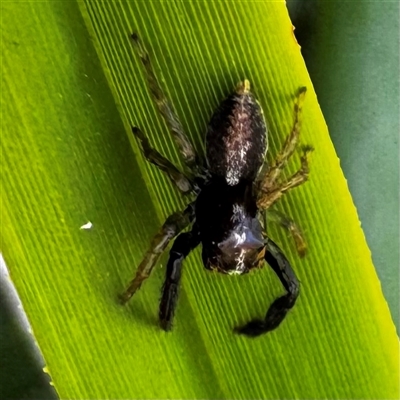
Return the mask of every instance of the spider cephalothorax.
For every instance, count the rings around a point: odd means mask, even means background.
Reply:
[[[177,236],[171,249],[166,271],[159,311],[160,324],[163,329],[168,330],[172,327],[172,321],[177,299],[183,261],[190,251],[201,243],[203,263],[206,268],[227,274],[242,274],[268,263],[279,277],[287,292],[272,303],[264,319],[252,321],[234,331],[251,336],[257,336],[276,328],[294,305],[299,293],[299,283],[288,261],[280,249],[266,234],[262,218],[267,208],[272,220],[289,229],[293,236],[300,256],[304,254],[305,244],[300,231],[291,219],[269,208],[285,193],[308,179],[308,153],[312,150],[310,146],[304,146],[300,169],[284,182],[280,178],[280,173],[297,147],[300,130],[301,107],[306,89],[300,89],[297,97],[294,126],[276,160],[266,168],[262,168],[267,148],[267,128],[261,107],[250,90],[250,84],[248,80],[239,83],[234,92],[221,103],[211,118],[206,135],[206,158],[198,156],[186,135],[172,107],[160,88],[150,62],[149,57],[137,35],[133,33],[132,38],[144,67],[151,92],[161,113],[165,119],[184,159],[187,169],[185,173],[178,170],[171,162],[150,146],[148,140],[138,127],[133,128],[133,133],[141,141],[143,153],[147,159],[165,172],[182,193],[191,193],[196,197],[184,210],[168,217],[161,229],[154,237],[150,247],[129,286],[121,296],[122,303],[128,301],[149,275],[159,257],[173,238]],[[179,233],[189,225],[193,225],[188,232]]]
[[[245,273],[257,266],[258,255],[262,250],[264,246],[263,230],[260,221],[258,220],[256,200],[252,189],[252,182],[241,181],[236,185],[232,186],[219,177],[213,176],[203,189],[198,196],[195,204],[196,214],[196,221],[200,234],[200,240],[202,244],[202,255],[204,266],[208,269],[213,269],[225,273]]]

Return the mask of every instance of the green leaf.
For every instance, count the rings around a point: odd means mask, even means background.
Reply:
[[[4,21],[8,21],[8,30],[3,35],[3,123],[1,248],[60,397],[67,398],[398,398],[398,341],[357,216],[300,53],[283,2],[126,2],[40,2],[3,4]],[[264,314],[269,304],[283,291],[279,282],[268,268],[240,278],[207,273],[201,264],[198,250],[187,259],[174,330],[167,335],[157,327],[157,304],[164,271],[159,267],[127,307],[120,307],[114,299],[133,275],[153,233],[168,213],[183,206],[184,202],[158,170],[146,164],[129,130],[130,123],[141,127],[160,151],[179,165],[178,156],[171,139],[150,98],[139,62],[128,39],[134,29],[145,41],[159,77],[197,149],[201,150],[207,120],[221,99],[230,92],[237,81],[247,76],[264,109],[270,128],[270,159],[281,145],[292,124],[294,93],[303,84],[309,88],[305,105],[302,141],[314,145],[311,181],[284,198],[278,205],[304,228],[310,250],[304,261],[298,258],[286,233],[271,226],[268,233],[286,250],[302,283],[302,294],[296,306],[279,329],[254,341],[232,334],[233,326]],[[90,220],[94,226],[88,231],[79,228]],[[299,162],[297,157],[288,170],[294,171]]]

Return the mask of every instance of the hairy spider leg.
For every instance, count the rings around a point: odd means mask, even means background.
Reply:
[[[159,308],[159,319],[162,330],[169,331],[172,327],[172,323],[178,297],[178,292],[184,258],[200,243],[200,234],[198,229],[195,224],[192,231],[180,234],[176,239],[170,251],[169,259],[167,264],[165,281],[162,290],[162,295]]]
[[[150,247],[146,253],[136,272],[134,279],[129,284],[127,288],[119,297],[121,304],[125,304],[134,294],[140,287],[143,281],[147,279],[150,275],[152,270],[160,257],[172,239],[192,222],[194,218],[194,203],[192,203],[182,212],[177,212],[169,216],[161,228],[152,239]]]
[[[258,197],[257,201],[257,205],[259,209],[264,210],[269,208],[277,201],[281,198],[283,194],[287,193],[290,189],[294,188],[304,183],[308,180],[309,174],[309,155],[313,150],[312,146],[306,145],[302,147],[303,153],[301,157],[301,164],[300,169],[285,181],[280,183],[278,183],[267,191],[261,190]]]
[[[297,146],[299,139],[301,129],[302,115],[302,108],[304,101],[307,88],[303,87],[299,89],[294,109],[295,113],[294,123],[290,134],[288,135],[282,148],[272,163],[261,178],[260,187],[261,191],[269,192],[274,187],[279,176],[286,165],[288,160],[293,154]]]
[[[132,131],[141,144],[142,152],[146,159],[151,163],[156,166],[168,175],[168,176],[178,189],[184,194],[194,191],[194,187],[190,179],[184,175],[181,171],[166,158],[156,150],[152,148],[147,138],[140,129],[136,127],[132,127]]]
[[[300,257],[304,257],[307,247],[306,242],[303,236],[302,230],[300,228],[295,222],[295,221],[281,212],[275,209],[268,209],[266,212],[266,218],[268,222],[272,222],[277,224],[282,227],[288,230],[292,237],[295,243],[296,249]]]
[[[181,122],[176,114],[172,105],[161,88],[157,79],[147,51],[138,35],[134,32],[131,36],[132,41],[136,49],[145,71],[145,73],[151,95],[166,123],[176,143],[185,163],[192,173],[196,174],[199,163],[198,156],[193,147],[193,146],[185,134]]]
[[[276,329],[284,319],[288,312],[294,305],[299,294],[300,288],[300,284],[289,262],[284,255],[279,247],[271,240],[267,238],[266,243],[266,248],[265,259],[277,275],[287,292],[288,293],[276,299],[269,308],[264,319],[256,319],[241,327],[235,329],[235,333],[243,334],[248,336],[255,337]]]

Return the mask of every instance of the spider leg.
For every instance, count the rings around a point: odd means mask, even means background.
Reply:
[[[309,176],[309,155],[314,149],[310,146],[306,145],[302,147],[303,153],[301,157],[301,165],[299,170],[290,177],[287,181],[277,184],[273,187],[269,189],[260,189],[257,201],[257,205],[259,209],[264,210],[269,208],[287,192],[291,189],[300,185],[307,181]]]
[[[289,262],[284,255],[279,247],[271,240],[267,238],[266,247],[265,259],[277,275],[287,292],[286,294],[276,299],[269,308],[265,317],[263,320],[256,319],[241,327],[234,329],[237,333],[255,337],[273,330],[277,328],[284,319],[290,309],[293,308],[299,294],[300,284]]]
[[[179,284],[180,281],[184,258],[200,243],[200,237],[198,229],[195,226],[192,231],[180,234],[176,239],[170,251],[170,254],[166,270],[166,276],[162,291],[162,295],[159,308],[159,317],[161,328],[168,332],[172,327],[172,322],[177,301]]]
[[[157,79],[148,54],[141,40],[137,34],[133,33],[131,36],[132,41],[136,49],[144,68],[151,95],[157,106],[159,111],[167,124],[170,131],[188,168],[195,174],[197,171],[199,163],[198,157],[191,143],[185,134],[181,123],[173,108],[173,106],[163,92]]]
[[[125,291],[119,296],[120,303],[125,304],[141,286],[142,282],[150,276],[151,272],[160,256],[173,238],[188,225],[194,220],[194,206],[192,202],[183,212],[178,212],[173,214],[168,217],[163,225],[153,238],[149,249],[146,253],[136,272],[134,279],[129,284]]]
[[[146,159],[151,163],[156,166],[168,175],[171,180],[182,193],[185,194],[192,192],[194,189],[192,182],[180,171],[166,158],[156,150],[150,146],[150,144],[147,138],[140,129],[136,127],[132,127],[132,131],[136,138],[141,141],[142,152]]]
[[[277,210],[273,209],[269,209],[266,213],[266,217],[269,223],[270,222],[276,223],[282,227],[288,230],[292,237],[295,243],[296,249],[301,258],[304,256],[306,252],[307,246],[301,230],[294,221],[294,220]]]
[[[282,148],[271,165],[266,171],[261,178],[260,185],[260,189],[268,192],[270,188],[274,186],[279,176],[286,165],[288,160],[293,154],[297,146],[299,140],[302,118],[302,108],[307,88],[303,87],[298,90],[297,98],[294,109],[295,115],[294,123],[290,134],[288,135]]]

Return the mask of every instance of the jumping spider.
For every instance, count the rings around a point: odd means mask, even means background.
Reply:
[[[135,276],[124,293],[120,297],[121,303],[126,303],[140,287],[143,281],[148,278],[157,261],[171,240],[177,235],[170,252],[159,310],[159,317],[161,328],[167,331],[171,329],[177,299],[183,259],[202,242],[202,257],[205,268],[227,274],[242,274],[263,266],[265,260],[277,275],[287,292],[272,303],[264,319],[256,319],[234,330],[238,333],[254,337],[275,329],[294,305],[299,294],[299,282],[287,259],[278,246],[266,235],[261,218],[268,209],[268,217],[291,231],[299,254],[304,256],[305,244],[301,232],[292,220],[270,208],[283,194],[307,181],[309,172],[308,155],[312,149],[309,145],[302,148],[301,165],[298,171],[286,180],[280,180],[280,175],[288,160],[294,153],[299,141],[301,111],[306,91],[305,86],[299,90],[296,100],[294,125],[275,161],[269,166],[262,168],[267,148],[267,128],[261,107],[250,90],[250,84],[248,80],[239,83],[234,92],[221,103],[210,120],[206,136],[206,161],[197,155],[192,145],[184,133],[182,126],[170,103],[160,88],[148,55],[140,39],[135,33],[131,37],[142,63],[153,99],[168,126],[186,165],[186,171],[182,172],[150,145],[147,139],[139,128],[133,126],[132,131],[141,143],[143,154],[147,160],[164,171],[183,194],[195,195],[195,199],[182,211],[172,214],[153,238],[150,247],[139,266]],[[193,228],[189,232],[179,233],[191,224]]]

